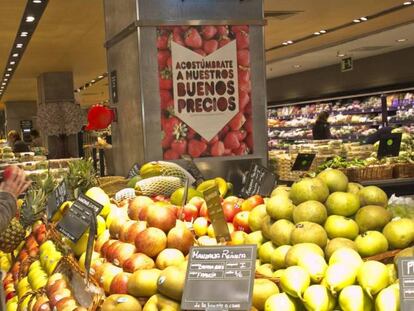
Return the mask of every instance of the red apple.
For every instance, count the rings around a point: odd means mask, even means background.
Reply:
[[[148,209],[147,220],[148,227],[153,227],[158,228],[162,230],[166,233],[175,226],[176,222],[176,216],[173,211],[169,208],[165,206],[158,206],[156,207]]]
[[[49,297],[51,307],[55,307],[58,302],[63,299],[68,297],[72,297],[72,295],[71,291],[67,288],[63,288],[62,290],[56,291],[54,295]]]
[[[206,204],[203,204],[200,209],[199,214],[200,217],[204,217],[208,219],[210,221],[209,215],[208,213],[208,209]]]
[[[233,220],[234,230],[239,231],[243,231],[247,233],[251,232],[251,230],[248,223],[249,213],[248,211],[243,211],[236,214]]]
[[[49,304],[49,300],[46,295],[42,295],[37,298],[36,302],[33,307],[33,311],[50,311],[52,310],[50,305]]]
[[[126,242],[126,237],[129,227],[133,224],[137,222],[138,221],[132,220],[128,220],[121,229],[120,233],[119,234],[119,240],[125,242]]]
[[[16,291],[11,291],[13,292],[9,292],[5,293],[5,300],[6,302],[10,300],[11,299],[16,296]]]
[[[188,203],[193,205],[197,207],[198,210],[200,210],[203,205],[206,205],[206,203],[204,199],[200,197],[196,196],[194,197],[192,197],[188,202]]]
[[[125,272],[129,272],[132,273],[138,270],[146,269],[150,269],[154,268],[155,264],[153,259],[142,253],[136,253],[132,255],[124,262],[122,267]]]
[[[224,215],[227,222],[232,222],[234,218],[235,215],[241,211],[239,206],[237,203],[227,202],[223,202],[222,205]]]
[[[94,248],[96,252],[101,252],[101,249],[104,243],[110,239],[110,235],[109,230],[106,230],[98,236],[96,241],[94,245]]]
[[[116,240],[107,248],[106,252],[106,256],[105,257],[108,261],[113,262],[113,261],[115,257],[117,247],[124,243],[123,242]]]
[[[36,234],[36,239],[39,244],[43,243],[46,239],[46,234],[48,233],[44,232],[40,232]]]
[[[107,257],[107,253],[108,249],[113,243],[117,241],[117,240],[110,239],[103,243],[103,244],[100,250],[101,255],[106,258]]]
[[[155,195],[152,199],[155,201],[153,202],[167,202],[169,201],[168,198],[162,195],[158,195],[156,197]]]
[[[19,260],[23,262],[24,261],[29,257],[28,251],[26,249],[22,249],[19,254],[18,257]]]
[[[187,221],[190,222],[194,221],[198,216],[198,211],[197,207],[189,203],[187,203],[183,208],[179,208],[177,212],[177,217],[180,217],[181,214],[181,220]]]
[[[128,281],[131,275],[131,273],[122,272],[118,274],[117,274],[111,283],[109,293],[112,294],[127,294],[128,292]]]
[[[101,307],[101,311],[140,311],[142,308],[139,301],[134,297],[130,295],[117,294],[107,297]],[[169,307],[167,306],[165,307],[162,308],[168,309]]]
[[[72,297],[67,297],[58,301],[55,306],[54,311],[55,309],[58,311],[71,311],[78,306],[76,300]]]
[[[167,238],[165,232],[160,229],[154,227],[150,227],[139,233],[136,238],[135,242],[136,248],[138,253],[143,253],[150,257],[156,257],[162,250],[166,248],[167,244]]]
[[[141,218],[140,217],[141,211],[148,208],[148,207],[154,203],[154,202],[151,198],[144,196],[137,196],[129,202],[128,209],[128,217],[134,220],[146,220]],[[146,213],[143,212],[142,218],[143,217],[144,217]]]
[[[254,195],[245,200],[241,205],[241,210],[244,211],[250,211],[255,207],[261,204],[264,204],[264,202],[263,198],[259,195]]]
[[[189,229],[182,227],[175,227],[169,231],[167,238],[167,244],[168,248],[174,248],[180,250],[184,255],[188,254],[191,247],[194,243],[195,239],[193,234]]]
[[[50,276],[46,285],[46,290],[50,287],[54,285],[57,281],[62,280],[66,281],[66,280],[63,274],[59,273],[55,273]]]
[[[125,225],[128,220],[127,218],[121,217],[117,217],[113,219],[112,220],[109,225],[109,230],[111,237],[118,239],[119,237],[119,235],[122,229]]]
[[[239,202],[244,200],[242,199],[241,199],[235,196],[229,196],[223,199],[223,203],[228,202],[236,204],[237,203],[241,203]]]
[[[123,266],[123,263],[135,253],[136,253],[136,247],[132,244],[127,243],[123,243],[116,247],[114,256],[112,262],[117,266]]]
[[[141,232],[146,229],[147,225],[148,224],[144,221],[138,221],[129,227],[127,233],[125,237],[125,242],[132,243],[134,243],[137,235]]]
[[[58,292],[65,288],[68,288],[68,284],[67,283],[64,279],[59,279],[61,280],[57,280],[51,285],[47,286],[47,287],[46,291],[48,296],[51,297],[53,296]]]

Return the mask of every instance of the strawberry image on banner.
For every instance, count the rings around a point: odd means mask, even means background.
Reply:
[[[168,160],[179,159],[184,153],[194,157],[236,156],[253,153],[253,132],[250,71],[249,26],[168,26],[157,28],[157,44],[162,134],[162,144],[164,159]]]

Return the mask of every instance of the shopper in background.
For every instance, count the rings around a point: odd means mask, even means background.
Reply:
[[[313,135],[313,139],[316,140],[330,139],[331,138],[330,127],[328,120],[329,114],[328,112],[324,111],[322,111],[318,116],[312,130]]]
[[[25,172],[21,169],[13,165],[9,171],[10,173],[4,181],[0,183],[0,233],[6,230],[12,218],[16,215],[17,209],[17,199],[21,193],[22,193],[27,189],[30,184],[30,182],[26,180]]]
[[[32,141],[31,143],[31,147],[42,147],[42,143],[41,138],[39,133],[36,129],[32,129],[34,130],[31,130],[30,134]]]
[[[17,153],[22,152],[28,152],[30,151],[28,145],[22,141],[20,136],[17,131],[13,130],[12,130],[8,133],[8,137],[7,137],[10,147],[12,147],[13,152]]]

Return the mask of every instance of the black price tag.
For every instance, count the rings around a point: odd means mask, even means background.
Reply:
[[[268,169],[261,165],[256,163],[252,163],[249,171],[246,176],[245,180],[244,180],[240,195],[244,198],[247,198],[252,196],[258,194],[262,196],[269,196],[275,186],[276,180],[276,175]]]
[[[307,153],[299,153],[297,156],[295,161],[291,169],[291,171],[309,171],[310,168],[314,160],[316,155],[315,154]]]
[[[403,257],[398,259],[398,270],[400,294],[400,311],[410,311],[414,310],[414,257]]]
[[[57,211],[62,204],[68,200],[68,194],[67,187],[65,181],[62,181],[55,189],[51,194],[48,199],[47,210],[47,217],[49,221]]]
[[[203,193],[204,198],[206,202],[207,207],[209,216],[214,230],[215,236],[217,241],[220,242],[224,239],[226,241],[230,241],[231,239],[230,233],[228,227],[220,200],[220,194],[217,186],[213,186],[213,187],[206,189]]]
[[[196,186],[197,186],[202,183],[205,179],[203,175],[196,165],[192,157],[188,155],[181,155],[182,159],[185,160],[185,166],[184,168],[194,177]]]
[[[257,245],[245,245],[241,246],[192,247],[189,254],[189,261],[186,276],[186,280],[181,305],[182,310],[250,310],[252,303],[252,298],[253,286],[255,275],[255,266],[257,249]]]
[[[392,133],[394,134],[390,134],[382,135],[380,139],[379,148],[377,154],[378,159],[389,156],[394,157],[398,156],[399,155],[402,137],[402,133]]]
[[[131,168],[128,173],[126,178],[129,179],[134,177],[135,176],[139,175],[140,169],[140,165],[137,163],[135,163]]]
[[[62,218],[57,225],[57,230],[67,237],[75,244],[90,226],[90,220],[92,215],[98,215],[104,206],[86,196],[81,193],[78,198],[72,205]]]

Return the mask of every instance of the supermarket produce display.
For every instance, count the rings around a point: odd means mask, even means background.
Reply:
[[[317,176],[301,178],[290,187],[278,185],[268,198],[256,194],[243,200],[232,192],[231,184],[219,176],[184,190],[185,181],[192,176],[177,164],[163,161],[146,163],[140,168],[140,175],[127,179],[120,177],[95,178],[92,166],[82,160],[73,162],[65,178],[71,198],[62,204],[50,222],[35,217],[23,208],[16,220],[24,229],[17,242],[2,251],[0,259],[1,268],[5,274],[3,285],[8,310],[179,310],[186,280],[187,256],[191,247],[218,245],[203,192],[217,186],[221,197],[221,205],[232,238],[226,245],[256,244],[258,250],[252,300],[252,310],[369,310],[400,310],[400,295],[397,262],[399,257],[414,256],[414,222],[411,201],[390,205],[387,195],[377,186],[364,186],[350,181],[342,171],[330,168],[320,171]],[[85,285],[89,228],[75,244],[57,230],[58,223],[66,216],[80,192],[102,205],[102,209],[96,217],[97,229],[90,266],[90,276]],[[60,181],[36,182],[37,199],[27,196],[21,203],[33,210],[45,210],[44,197],[50,194]]]

